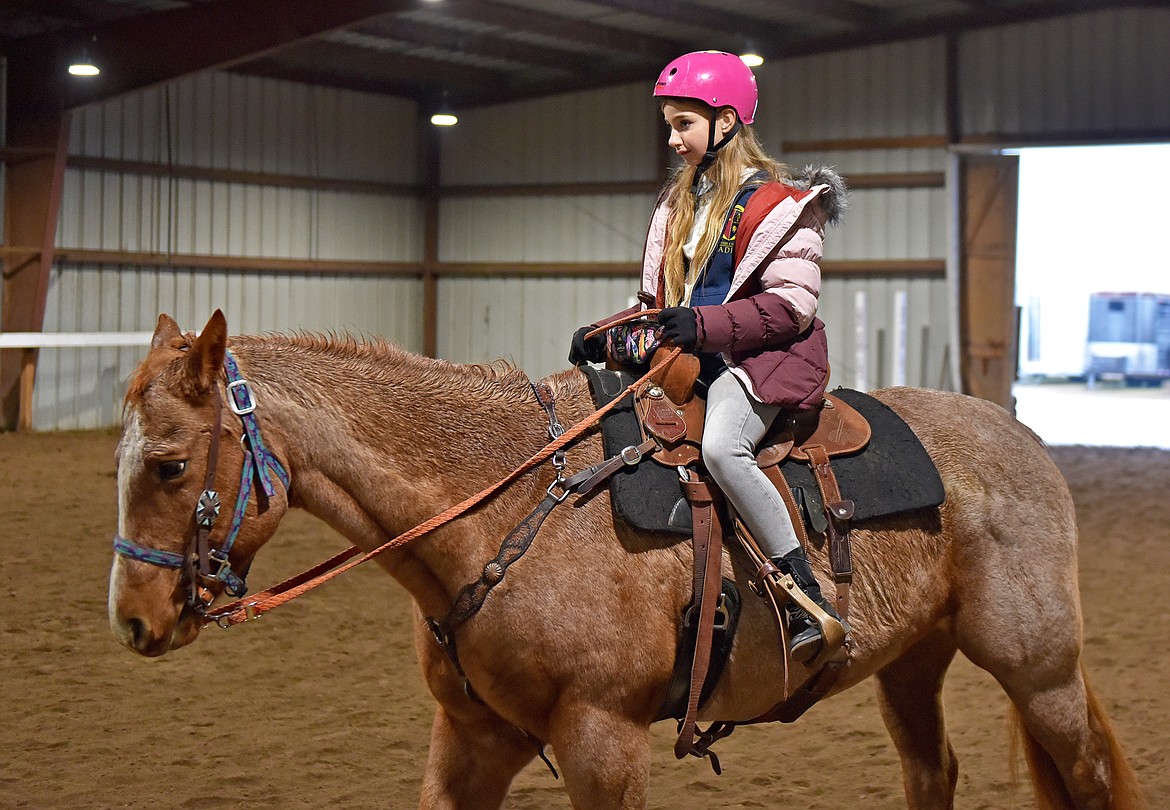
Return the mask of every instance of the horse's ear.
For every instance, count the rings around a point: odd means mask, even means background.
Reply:
[[[154,349],[163,347],[169,345],[173,338],[181,337],[181,331],[176,321],[170,316],[164,313],[159,315],[158,321],[151,342],[151,347]]]
[[[198,337],[188,351],[186,359],[190,380],[197,391],[204,392],[213,387],[223,366],[227,342],[227,326],[226,319],[221,310],[217,309],[213,314]]]

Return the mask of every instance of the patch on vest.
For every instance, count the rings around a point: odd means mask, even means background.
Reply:
[[[831,392],[866,416],[874,432],[868,446],[856,455],[833,458],[832,466],[844,498],[855,501],[855,522],[941,505],[946,495],[936,467],[912,430],[893,410],[867,393],[841,388]],[[615,514],[634,530],[667,532],[691,536],[690,511],[674,470],[648,460],[633,467],[624,467],[610,479],[610,490]],[[827,525],[819,490],[808,465],[789,458],[779,466],[804,512],[805,522],[813,532],[822,533]],[[602,419],[604,453],[608,459],[626,447],[639,444],[643,439],[630,396]],[[626,373],[583,366],[595,403],[599,408],[621,393],[635,378]]]
[[[717,248],[720,253],[733,254],[735,246],[735,239],[740,221],[745,210],[745,202],[736,201],[730,216],[726,220]]]

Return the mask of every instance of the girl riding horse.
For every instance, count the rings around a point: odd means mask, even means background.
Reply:
[[[823,594],[778,491],[756,464],[755,449],[781,413],[820,408],[830,372],[824,325],[816,316],[820,285],[819,265],[825,226],[836,220],[844,204],[844,185],[836,174],[823,168],[795,187],[785,167],[765,154],[752,128],[759,96],[754,75],[737,55],[703,50],[678,57],[663,69],[653,89],[670,132],[668,143],[684,161],[663,193],[651,221],[643,262],[642,292],[660,308],[661,338],[700,357],[699,383],[707,398],[702,447],[704,465],[771,562],[756,574],[774,592],[777,604],[787,604],[791,654],[798,662],[814,659],[823,641],[818,623],[783,592],[778,577],[785,573],[836,622],[841,619]],[[605,360],[605,337],[585,338],[598,324],[577,330],[568,359],[574,363]]]

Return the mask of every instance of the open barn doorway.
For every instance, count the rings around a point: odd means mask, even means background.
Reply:
[[[1013,387],[1017,416],[1050,444],[1170,447],[1170,191],[1170,144],[1029,148],[1020,150],[1016,282],[1016,302],[1019,321],[1018,378]]]

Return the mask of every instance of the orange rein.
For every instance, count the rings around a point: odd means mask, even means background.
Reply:
[[[355,559],[362,551],[353,546],[301,573],[283,581],[249,598],[241,598],[206,612],[203,617],[204,625],[214,622],[223,629],[253,619],[293,599],[388,550],[400,547],[454,520],[549,458],[556,452],[577,439],[629,394],[674,360],[682,350],[676,347],[639,379],[627,387],[621,394],[552,441],[510,473],[488,487]],[[652,309],[628,315],[587,334],[591,337],[608,329],[659,312]]]

